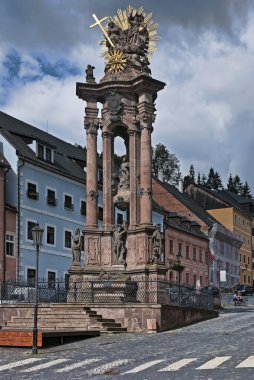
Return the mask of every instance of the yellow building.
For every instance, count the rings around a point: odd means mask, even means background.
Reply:
[[[252,219],[251,215],[233,207],[227,207],[223,208],[213,209],[206,211],[210,214],[216,219],[223,225],[230,230],[239,237],[241,237],[243,243],[240,249],[240,284],[249,285],[253,285],[252,262]]]

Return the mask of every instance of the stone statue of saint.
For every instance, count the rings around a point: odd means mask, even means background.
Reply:
[[[120,191],[129,190],[130,184],[130,178],[129,165],[129,161],[128,163],[125,155],[123,158],[123,160],[120,168],[119,179],[118,191]]]
[[[160,230],[160,224],[159,224],[155,226],[156,228],[152,235],[151,239],[152,247],[152,261],[160,261],[162,253],[162,236]]]
[[[87,64],[87,67],[85,71],[86,73],[86,82],[95,82],[95,79],[93,75],[93,71],[95,68],[95,67],[89,64],[88,66]]]
[[[127,227],[127,226],[125,221],[123,225],[116,225],[114,230],[113,237],[113,249],[114,257],[117,262],[122,264],[126,264],[126,255],[127,251],[126,247]]]
[[[72,256],[73,262],[79,262],[80,264],[81,258],[81,237],[80,230],[78,227],[75,231],[74,235],[72,237]]]

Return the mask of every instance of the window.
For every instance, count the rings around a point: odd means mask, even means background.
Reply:
[[[46,161],[52,162],[52,150],[51,149],[46,147]]]
[[[47,189],[47,204],[54,206],[56,206],[56,200],[55,191],[50,189]]]
[[[101,207],[99,207],[98,212],[98,218],[99,220],[103,220],[103,208]]]
[[[193,260],[196,261],[197,260],[196,255],[196,249],[197,248],[193,247]]]
[[[178,243],[178,254],[181,255],[182,251],[182,244],[180,243]]]
[[[71,231],[65,231],[65,248],[71,248],[72,242],[72,235]]]
[[[80,211],[81,215],[86,215],[86,202],[82,200],[81,203]]]
[[[38,144],[38,158],[43,159],[44,159],[44,146],[40,144]]]
[[[74,206],[72,202],[72,196],[66,195],[64,197],[64,207],[65,209],[74,210]]]
[[[203,285],[203,276],[200,276],[200,286],[202,289]]]
[[[6,234],[6,255],[10,256],[14,256],[14,235]]]
[[[48,288],[55,288],[56,274],[55,272],[49,271],[48,272]]]
[[[35,280],[36,270],[34,269],[28,268],[27,271],[27,280],[28,286],[35,287]]]
[[[123,223],[123,215],[119,213],[117,213],[117,219],[116,223],[122,225]]]
[[[189,273],[186,273],[186,285],[189,286],[190,284],[190,277]]]
[[[37,200],[39,199],[39,195],[37,191],[37,185],[33,183],[29,182],[27,184],[27,197],[31,199]]]
[[[189,247],[190,249],[189,245],[186,245],[186,258],[189,259],[190,258],[189,251]]]
[[[34,226],[35,228],[36,223],[34,222],[28,221],[27,224],[27,239],[29,240],[33,240],[32,233],[32,231],[31,231]]]
[[[49,162],[53,162],[53,150],[50,148],[38,143],[37,148],[37,156],[39,159],[44,160]]]
[[[174,240],[170,240],[170,242],[169,253],[173,255],[174,246],[173,241]]]
[[[193,278],[193,286],[196,287],[197,279],[197,277],[194,273]]]
[[[202,252],[202,250],[199,250],[199,260],[202,264],[203,261]]]
[[[55,243],[55,228],[50,226],[47,226],[47,244],[54,245]]]

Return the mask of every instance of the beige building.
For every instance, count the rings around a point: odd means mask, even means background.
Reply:
[[[242,245],[240,249],[240,284],[253,285],[252,245],[252,230],[253,208],[252,200],[237,195],[226,190],[218,191],[214,191],[202,186],[195,184],[190,184],[185,190],[195,201],[219,222],[231,231],[242,240]]]
[[[222,224],[230,230],[237,236],[242,239],[242,245],[240,249],[240,284],[253,285],[252,262],[252,217],[246,213],[232,207],[218,209],[208,210],[207,211]]]

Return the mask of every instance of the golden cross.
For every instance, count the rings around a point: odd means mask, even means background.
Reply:
[[[97,22],[91,25],[90,24],[90,28],[92,28],[98,25],[102,31],[108,41],[113,48],[114,46],[114,45],[110,38],[103,27],[101,23],[107,19],[109,18],[107,17],[105,17],[100,20],[99,20],[95,14],[93,14],[93,18]]]

